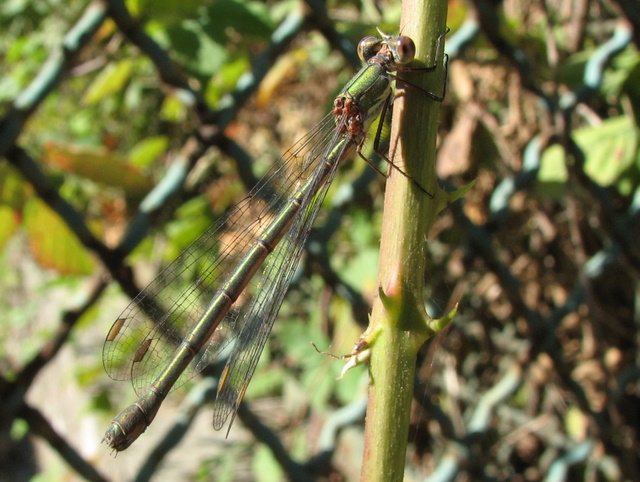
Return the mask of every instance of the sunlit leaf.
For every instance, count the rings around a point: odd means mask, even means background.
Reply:
[[[10,207],[6,205],[0,204],[0,247],[1,249],[14,233],[20,223],[20,219],[18,213]]]
[[[271,100],[273,94],[290,75],[296,71],[300,63],[305,61],[307,57],[307,52],[303,49],[297,49],[281,56],[274,66],[270,70],[261,83],[257,93],[258,104],[261,108],[265,108]]]
[[[178,96],[170,94],[164,97],[160,111],[160,118],[166,121],[175,123],[184,121],[187,115],[187,106],[182,102]]]
[[[28,423],[22,419],[16,418],[13,422],[11,426],[10,433],[12,439],[17,440],[22,439],[29,432],[30,428]]]
[[[169,143],[169,139],[165,136],[156,136],[144,139],[135,145],[129,152],[128,156],[132,165],[142,167],[146,167],[155,161],[163,153],[167,150]]]
[[[574,406],[570,405],[567,409],[565,417],[565,428],[569,435],[577,439],[584,437],[589,423],[587,418],[581,410]]]
[[[574,131],[574,139],[586,156],[585,163],[585,171],[594,181],[603,186],[610,186],[620,179],[621,175],[635,164],[638,141],[638,133],[632,119],[626,115],[606,120],[596,127],[588,127]],[[540,171],[538,175],[539,181],[543,183],[565,183],[568,178],[565,162],[565,154],[563,148],[559,145],[554,145],[544,152]]]
[[[4,204],[19,210],[21,209],[30,190],[26,185],[21,175],[8,163],[0,163],[0,204]]]
[[[92,364],[84,364],[75,368],[76,381],[77,381],[81,387],[89,387],[99,379],[104,376],[104,369],[101,363],[96,363]]]
[[[618,55],[613,62],[611,68],[605,70],[601,88],[601,90],[605,95],[609,95],[619,97],[623,89],[627,89],[638,90],[637,73],[640,66],[640,53],[634,49],[626,49]]]
[[[38,198],[34,197],[27,202],[24,212],[24,219],[31,250],[35,259],[44,267],[54,269],[62,274],[77,275],[88,275],[94,270],[94,262],[80,242],[58,215],[54,212],[43,202]]]
[[[83,103],[89,105],[97,103],[109,96],[120,92],[128,81],[130,77],[134,64],[133,59],[126,59],[110,63],[102,70],[86,92],[83,98]]]
[[[256,449],[252,464],[252,469],[255,482],[277,482],[285,479],[281,466],[274,457],[272,451],[263,444],[261,444]]]
[[[270,367],[269,369],[264,369],[258,372],[257,376],[253,377],[247,391],[246,396],[247,400],[258,399],[268,395],[272,395],[275,391],[280,390],[286,379],[291,374],[281,369],[274,369]]]
[[[111,151],[102,147],[71,145],[57,145],[50,142],[46,147],[45,155],[43,161],[48,164],[102,184],[121,188],[131,195],[142,195],[149,191],[153,185],[152,180],[143,173],[136,167],[131,165],[127,157],[115,151]]]
[[[30,189],[26,186],[23,179],[13,167],[7,163],[0,163],[0,248],[2,248],[11,237],[21,222],[20,215]]]
[[[216,73],[226,61],[228,57],[228,52],[224,45],[217,42],[203,32],[201,25],[195,21],[191,20],[170,28],[166,32],[170,39],[172,49],[176,59],[192,72],[197,75],[208,77]]]
[[[193,199],[182,205],[176,212],[175,219],[168,223],[166,229],[166,233],[170,243],[166,250],[165,255],[167,260],[171,260],[176,257],[203,233],[212,223],[208,201],[205,197],[201,196]]]
[[[234,89],[240,77],[249,70],[250,66],[247,58],[242,57],[225,63],[215,75],[210,80],[207,84],[205,92],[205,100],[211,105],[216,105],[221,99],[224,94]]]

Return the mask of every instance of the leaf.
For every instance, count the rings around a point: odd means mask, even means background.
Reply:
[[[99,102],[110,95],[118,93],[122,91],[131,74],[134,64],[132,59],[125,59],[117,62],[109,63],[97,76],[88,89],[83,98],[83,103],[87,105],[91,105]]]
[[[178,95],[174,92],[171,92],[164,97],[160,111],[160,118],[168,122],[178,123],[185,120],[188,112],[187,107],[180,99]]]
[[[257,447],[253,458],[252,467],[254,478],[257,482],[275,482],[284,480],[284,475],[280,466],[269,449],[263,444],[262,444]]]
[[[101,147],[73,145],[58,145],[50,143],[45,146],[45,155],[42,161],[48,164],[101,184],[117,187],[124,189],[128,195],[136,195],[140,196],[146,194],[153,186],[152,180],[136,167],[131,165],[127,157],[114,151]]]
[[[626,171],[634,165],[638,143],[638,135],[635,125],[629,116],[620,116],[603,121],[599,126],[580,129],[574,131],[574,139],[585,155],[585,171],[594,181],[603,186],[609,186],[616,183]],[[563,148],[559,145],[553,145],[544,152],[538,178],[541,183],[565,183],[568,178],[565,162],[565,156]]]
[[[257,376],[253,377],[248,387],[246,395],[246,400],[254,400],[274,394],[273,393],[281,391],[286,378],[286,377],[291,375],[283,370],[270,368],[260,370],[260,365],[258,368],[259,372]]]
[[[601,87],[600,89],[604,95],[612,96],[617,99],[622,95],[623,91],[630,91],[636,94],[631,97],[637,97],[638,90],[638,71],[640,68],[640,55],[636,49],[627,48],[614,58],[611,66],[605,70]]]
[[[269,8],[261,2],[252,2],[232,0],[218,0],[207,8],[208,22],[204,25],[204,30],[216,42],[225,42],[221,35],[227,28],[231,28],[247,37],[267,38],[273,29],[273,22],[271,21]]]
[[[297,49],[281,56],[273,67],[269,71],[261,83],[256,94],[258,106],[262,109],[267,107],[271,101],[275,91],[288,79],[290,75],[298,70],[300,63],[306,60],[307,52],[303,49]]]
[[[225,63],[215,75],[210,80],[207,84],[205,92],[205,100],[211,105],[216,105],[222,99],[223,95],[234,89],[242,75],[250,70],[250,64],[247,58],[242,57]]]
[[[165,256],[168,262],[175,258],[204,232],[212,223],[208,201],[204,196],[200,196],[186,202],[176,211],[174,219],[168,223],[165,229],[169,243],[165,251]]]
[[[29,192],[21,175],[8,163],[0,163],[0,204],[7,205],[17,210],[21,210],[27,197]]]
[[[185,18],[194,16],[202,5],[202,0],[181,0],[179,3],[174,0],[136,0],[127,2],[127,6],[139,14],[142,13],[148,18],[158,19],[165,23],[175,22]],[[129,4],[136,5],[134,10]]]
[[[20,214],[30,191],[22,178],[14,168],[9,163],[0,164],[0,250],[15,232],[21,222]]]
[[[156,160],[163,153],[167,150],[169,143],[169,139],[165,136],[156,136],[144,139],[138,143],[130,150],[128,155],[131,165],[141,167],[147,167]]]
[[[576,406],[568,406],[566,412],[565,417],[565,428],[568,434],[573,437],[579,439],[584,437],[588,426],[588,421],[584,414]]]
[[[9,206],[0,204],[0,249],[2,248],[15,232],[20,223],[20,218],[17,212],[10,207]]]
[[[49,208],[44,202],[35,197],[26,202],[24,213],[24,220],[31,250],[36,260],[44,267],[54,269],[62,274],[75,275],[88,275],[94,270],[94,262],[78,239],[56,213]]]
[[[178,25],[171,27],[167,31],[176,60],[196,75],[204,77],[209,77],[216,73],[227,60],[228,56],[227,49],[219,43],[213,40],[203,32],[202,26],[192,20],[187,20]]]

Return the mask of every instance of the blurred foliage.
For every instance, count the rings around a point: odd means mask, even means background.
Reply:
[[[459,480],[539,480],[581,441],[595,441],[597,451],[570,467],[564,480],[635,480],[638,469],[637,315],[638,269],[632,258],[618,254],[613,267],[590,279],[587,262],[620,238],[607,223],[613,220],[595,194],[575,180],[575,165],[561,141],[556,115],[545,111],[538,96],[524,88],[511,60],[498,52],[486,34],[477,37],[461,58],[451,58],[447,100],[443,107],[438,172],[445,181],[460,186],[476,180],[462,207],[445,211],[430,234],[427,302],[437,316],[457,301],[460,311],[448,333],[424,348],[417,370],[427,389],[415,398],[407,481],[433,473],[456,444],[470,450]],[[199,124],[190,96],[161,82],[152,61],[129,42],[112,20],[106,20],[91,43],[74,58],[66,76],[29,119],[18,139],[63,197],[81,214],[94,236],[115,248],[144,197],[162,180]],[[337,354],[347,353],[363,328],[357,325],[343,288],[329,284],[312,262],[306,262],[297,275],[246,397],[300,461],[317,453],[321,431],[333,413],[363,396],[363,368],[336,382],[342,364],[315,352],[308,341]],[[61,317],[101,263],[9,163],[0,162],[0,305],[7,313],[0,330],[0,370],[6,383],[54,335]],[[192,89],[200,93],[212,111],[224,106],[284,18],[301,4],[292,0],[266,2],[233,0],[183,1],[130,0],[126,6],[171,58]],[[354,72],[310,23],[275,63],[263,83],[224,132],[253,156],[255,173],[260,174],[330,109],[333,96]],[[114,388],[102,371],[99,355],[107,328],[126,303],[114,285],[74,330],[53,386],[38,378],[32,387],[41,401],[60,383],[51,418],[60,418],[60,430],[113,480],[131,478],[117,467],[138,466],[126,457],[165,436],[156,421],[137,444],[113,461],[98,443],[110,416],[134,398],[128,386]],[[572,137],[585,155],[584,173],[613,197],[613,214],[622,217],[632,207],[640,176],[638,133],[640,55],[629,45],[607,68],[601,86],[571,114]],[[588,60],[610,36],[619,18],[607,3],[590,2],[579,23],[570,12],[580,2],[546,2],[546,12],[535,1],[511,0],[501,5],[501,34],[521,50],[531,65],[531,81],[554,100],[581,87]],[[153,220],[158,230],[142,242],[130,259],[141,285],[247,193],[233,160],[217,149],[208,149],[189,177],[184,191]],[[6,0],[0,6],[0,116],[6,115],[88,4],[75,0]],[[378,178],[341,211],[340,225],[327,244],[336,276],[369,301],[376,295],[377,251],[384,179]],[[162,477],[209,479],[214,470],[219,480],[282,480],[271,453],[242,435],[231,442],[214,441],[209,419],[192,444],[163,469]],[[495,217],[492,207],[494,189],[524,170],[523,153],[536,135],[546,140],[534,188],[515,193],[508,201],[509,220],[486,228],[495,259],[481,254],[463,227],[467,219],[479,226]],[[377,26],[391,33],[397,29],[400,3],[334,1],[328,7],[337,30],[355,42]],[[469,427],[484,398],[516,363],[524,373],[512,395],[485,416],[487,428],[474,433]],[[329,478],[354,480],[360,459],[345,430],[337,443]],[[330,222],[331,202],[341,186],[356,179],[367,167],[357,159],[341,167],[318,221],[318,228]],[[451,0],[448,23],[454,34],[463,24],[471,7]],[[44,477],[70,478],[70,470],[57,459],[40,467]],[[29,440],[25,426],[16,421],[11,430],[15,445]],[[496,264],[503,262],[516,286],[505,285]],[[204,445],[200,436],[217,448],[204,456],[194,447]],[[72,424],[76,418],[91,418],[96,428]],[[604,417],[617,434],[611,437],[599,424]],[[629,237],[637,239],[638,227],[628,223]],[[569,303],[579,291],[587,294],[574,306]],[[541,320],[543,327],[531,327],[529,316]],[[583,390],[588,406],[581,402],[575,384]],[[559,355],[545,348],[556,343]],[[553,343],[539,333],[553,333]],[[172,415],[167,407],[158,418]]]
[[[638,175],[640,171],[640,160],[638,146],[638,133],[636,125],[630,116],[620,116],[604,120],[600,125],[574,130],[575,140],[586,155],[584,168],[587,174],[600,185],[607,187],[615,184],[620,193],[627,196],[631,195],[638,186]],[[542,184],[564,184],[569,180],[564,160],[564,152],[561,146],[555,145],[545,151],[540,172],[538,178]]]

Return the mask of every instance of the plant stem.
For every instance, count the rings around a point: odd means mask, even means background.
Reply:
[[[403,93],[395,99],[392,125],[390,159],[429,192],[435,194],[432,200],[411,181],[392,169],[386,186],[378,281],[380,295],[374,303],[369,329],[371,355],[369,400],[365,431],[365,449],[361,479],[368,482],[383,481],[399,481],[403,479],[410,409],[417,351],[427,338],[434,333],[432,320],[427,316],[423,301],[423,284],[426,262],[427,234],[443,202],[443,193],[438,189],[434,166],[439,104],[416,89],[406,85]],[[411,66],[432,66],[438,58],[440,65],[442,52],[437,53],[438,38],[445,30],[447,2],[443,0],[404,0],[400,33],[413,38],[417,49],[416,60]],[[442,91],[443,79],[440,67],[435,73],[408,73],[403,76],[412,83],[436,94]]]

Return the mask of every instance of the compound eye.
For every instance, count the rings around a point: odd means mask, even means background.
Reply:
[[[405,36],[401,36],[396,39],[395,51],[396,55],[396,61],[401,64],[405,64],[410,62],[414,59],[416,51],[415,45],[412,39]]]
[[[360,59],[365,62],[374,56],[380,49],[381,45],[381,41],[379,38],[371,36],[367,36],[360,41],[357,48],[357,52]]]

